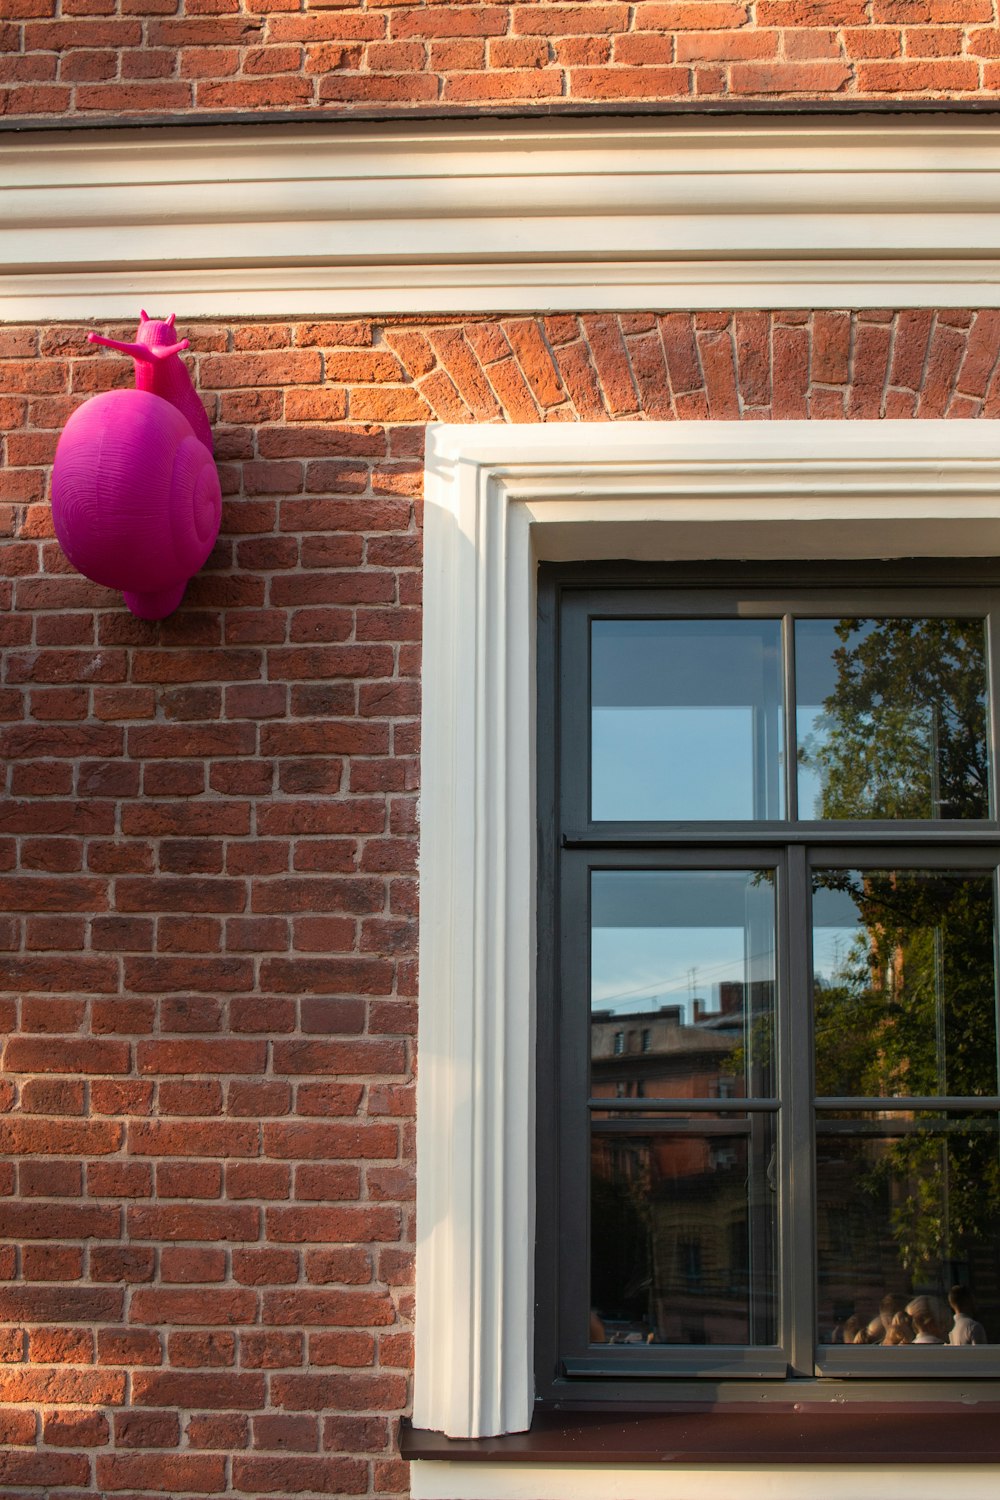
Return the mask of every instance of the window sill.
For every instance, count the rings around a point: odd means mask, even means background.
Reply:
[[[400,1438],[401,1455],[406,1459],[501,1464],[693,1465],[698,1464],[983,1464],[1000,1462],[1000,1401],[934,1402],[843,1404],[837,1396],[817,1409],[802,1410],[802,1403],[763,1410],[748,1407],[622,1416],[610,1412],[537,1413],[528,1432],[475,1439],[449,1439],[442,1434],[404,1424]]]

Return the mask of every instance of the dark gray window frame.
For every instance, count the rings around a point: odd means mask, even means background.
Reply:
[[[790,1027],[790,1006],[779,1011],[783,1207],[779,1236],[782,1281],[797,1288],[786,1306],[781,1345],[770,1349],[616,1350],[595,1350],[580,1332],[586,1300],[586,1247],[567,1255],[567,1219],[578,1231],[581,1215],[572,1195],[586,1192],[587,1173],[580,1170],[579,1090],[574,1100],[565,1078],[586,1076],[581,1037],[559,1021],[561,985],[577,982],[586,910],[580,875],[592,868],[742,868],[772,865],[779,870],[787,938],[792,907],[804,912],[809,864],[881,867],[901,860],[933,867],[1000,868],[1000,825],[995,816],[974,825],[950,822],[884,823],[594,824],[588,816],[589,679],[582,627],[592,616],[740,613],[990,615],[991,781],[996,796],[1000,697],[1000,567],[985,559],[891,563],[673,565],[545,564],[539,574],[538,737],[539,872],[538,1187],[536,1386],[540,1407],[582,1408],[624,1403],[647,1410],[731,1402],[829,1401],[831,1377],[848,1401],[955,1401],[957,1374],[984,1400],[1000,1399],[1000,1349],[893,1351],[890,1371],[883,1350],[828,1349],[816,1360],[812,1305],[803,1293],[803,1264],[813,1276],[813,1118],[811,1040],[805,1027]],[[779,985],[788,993],[809,993],[808,944],[786,941],[779,955]],[[719,1111],[718,1099],[701,1103],[702,1112]],[[999,1098],[981,1103],[1000,1110]]]

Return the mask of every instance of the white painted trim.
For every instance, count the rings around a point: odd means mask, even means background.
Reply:
[[[422,1461],[412,1465],[411,1493],[414,1500],[735,1500],[872,1500],[969,1500],[996,1500],[997,1468],[957,1464],[911,1465],[743,1466],[733,1465],[674,1467],[663,1466],[547,1465]]]
[[[534,1148],[534,831],[533,794],[534,572],[538,557],[641,557],[993,555],[1000,551],[1000,422],[898,422],[671,423],[429,427],[426,464],[418,1128],[415,1424],[459,1437],[522,1430],[530,1423]]]
[[[6,320],[132,317],[141,298],[170,301],[179,316],[331,315],[664,307],[861,307],[875,305],[1000,306],[1000,123],[991,119],[745,118],[397,123],[34,132],[0,138],[0,317]]]

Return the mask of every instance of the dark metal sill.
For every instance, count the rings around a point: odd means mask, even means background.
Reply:
[[[746,1463],[751,1464],[967,1464],[1000,1462],[1000,1401],[968,1406],[956,1403],[884,1404],[859,1407],[824,1404],[822,1410],[805,1411],[794,1408],[702,1410],[622,1417],[613,1413],[536,1413],[530,1432],[477,1439],[449,1439],[440,1433],[415,1428],[405,1419],[400,1434],[400,1452],[407,1460],[446,1460],[544,1464],[596,1463],[617,1465]]]
[[[784,99],[682,99],[592,103],[568,100],[537,101],[531,104],[359,106],[317,106],[303,110],[259,109],[129,114],[124,112],[82,117],[17,116],[0,118],[0,133],[40,133],[221,127],[325,125],[347,131],[359,124],[451,124],[468,120],[541,122],[549,123],[560,118],[588,120],[689,117],[698,118],[756,116],[852,117],[989,116],[1000,113],[1000,99],[996,95],[975,98],[891,99],[861,96]]]

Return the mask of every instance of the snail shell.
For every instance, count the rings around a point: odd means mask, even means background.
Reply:
[[[125,591],[128,607],[147,618],[160,618],[177,606],[188,579],[204,564],[214,544],[221,518],[221,490],[211,451],[197,438],[187,418],[165,399],[144,390],[119,390],[98,395],[81,406],[69,419],[57,446],[52,479],[52,508],[56,535],[71,564],[93,581]]]

